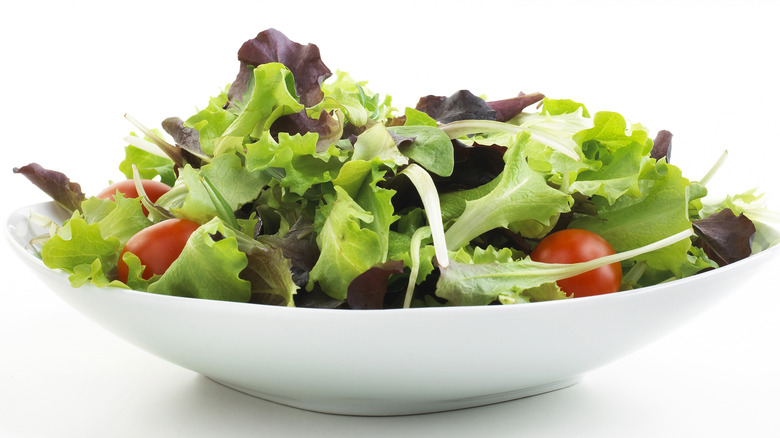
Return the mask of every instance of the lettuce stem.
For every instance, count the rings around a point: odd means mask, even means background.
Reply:
[[[423,239],[431,236],[431,230],[429,226],[424,226],[417,229],[412,235],[410,247],[410,256],[412,265],[403,306],[403,308],[410,308],[414,289],[419,271],[420,263],[420,247]]]
[[[423,203],[433,239],[436,258],[439,266],[445,269],[449,264],[449,257],[445,237],[440,204],[437,190],[430,176],[423,168],[416,164],[411,164],[401,172],[409,178],[419,193]]]
[[[728,151],[725,149],[719,158],[712,167],[699,182],[702,185],[706,186],[708,182],[712,179],[719,169],[721,168],[728,156]]]
[[[568,147],[561,144],[542,130],[531,130],[525,127],[491,120],[461,120],[442,125],[439,128],[448,135],[450,139],[454,139],[474,134],[489,133],[502,133],[519,134],[527,131],[533,137],[538,137],[543,144],[577,161],[581,160],[576,152]]]

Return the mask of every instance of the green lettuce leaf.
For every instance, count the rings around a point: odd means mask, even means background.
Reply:
[[[448,135],[438,128],[429,126],[398,126],[387,128],[390,133],[403,137],[412,138],[412,142],[404,142],[398,146],[399,151],[427,170],[440,176],[445,177],[452,175],[454,165],[454,154],[452,144]]]
[[[234,211],[244,204],[254,201],[259,195],[264,186],[271,180],[270,176],[260,171],[252,171],[243,165],[241,158],[236,154],[224,154],[214,158],[212,162],[202,167],[200,172],[208,178],[230,207]]]
[[[136,144],[136,145],[131,144],[125,147],[125,158],[119,163],[119,169],[127,179],[133,179],[133,165],[137,166],[139,176],[144,179],[153,179],[159,176],[161,182],[172,186],[177,178],[174,169],[174,162],[168,157],[158,150],[157,146],[137,137],[133,133],[125,139]]]
[[[505,153],[506,165],[495,188],[480,198],[466,201],[464,211],[445,234],[448,248],[453,251],[465,245],[474,238],[493,229],[523,226],[525,222],[534,222],[543,226],[549,226],[551,222],[559,214],[570,210],[570,198],[567,194],[553,188],[548,185],[544,174],[535,171],[529,167],[522,153],[523,146],[530,138],[529,133],[519,135],[516,144]]]
[[[391,98],[387,96],[383,98],[376,94],[369,91],[366,87],[366,82],[355,81],[348,73],[341,71],[336,71],[334,75],[321,86],[325,98],[317,105],[307,109],[308,116],[316,118],[322,110],[330,111],[336,109],[343,111],[350,123],[355,126],[365,126],[369,119],[380,121],[387,119],[393,110],[391,106]]]
[[[598,195],[604,198],[610,203],[614,203],[616,199],[626,194],[636,197],[641,195],[639,188],[639,178],[642,166],[647,165],[653,166],[651,160],[644,155],[645,145],[634,142],[615,151],[607,157],[602,156],[601,166],[596,170],[585,170],[578,174],[575,181],[570,185],[570,190],[578,192],[586,196]]]
[[[339,149],[332,145],[324,152],[316,152],[318,136],[316,133],[297,134],[292,136],[285,133],[279,133],[277,143],[267,131],[255,142],[246,145],[246,167],[250,172],[265,171],[276,178],[281,187],[288,188],[292,193],[303,195],[308,189],[317,184],[329,181],[336,177],[343,162],[346,158]]]
[[[121,193],[114,196],[114,201],[92,197],[82,203],[83,217],[87,223],[98,223],[102,234],[105,238],[112,237],[117,238],[122,248],[128,240],[140,230],[149,226],[153,223],[144,215],[140,199],[136,198],[125,198]]]
[[[437,127],[438,123],[431,117],[427,114],[414,108],[406,107],[404,113],[406,119],[404,122],[404,126],[422,126]]]
[[[158,294],[228,301],[248,302],[251,297],[251,284],[239,276],[248,263],[246,255],[238,249],[236,234],[216,218],[197,229],[190,237],[181,254],[157,281],[149,285],[147,291]]]
[[[241,112],[224,131],[222,135],[214,139],[214,156],[233,151],[243,152],[244,146],[250,136],[255,139],[259,138],[268,131],[275,120],[284,115],[296,113],[304,109],[297,99],[292,73],[283,65],[279,63],[269,63],[258,66],[253,70],[254,78],[254,88],[251,96]]]
[[[536,262],[527,257],[517,261],[476,263],[451,260],[449,266],[440,268],[440,275],[436,289],[436,295],[447,300],[454,305],[484,305],[489,304],[501,298],[515,302],[526,302],[525,298],[518,300],[523,292],[529,300],[556,297],[558,293],[543,285],[565,278],[571,277],[608,264],[634,259],[642,255],[667,248],[681,242],[690,244],[690,237],[694,232],[690,229],[671,235],[667,235],[647,245],[585,262],[570,264],[552,264]]]
[[[335,185],[336,197],[325,197],[330,200],[318,212],[319,218],[325,218],[317,237],[317,241],[321,254],[309,277],[310,283],[307,289],[313,287],[312,282],[318,282],[325,293],[336,299],[345,300],[349,284],[359,275],[386,258],[386,253],[382,252],[380,239],[376,232],[361,225],[374,221],[374,217],[354,201],[342,187]]]
[[[179,177],[171,190],[159,198],[157,202],[158,205],[169,210],[178,217],[185,218],[200,223],[205,223],[216,217],[218,213],[200,175],[199,170],[195,169],[189,165],[185,165],[180,171]]]
[[[62,269],[70,273],[74,273],[76,268],[81,265],[88,265],[91,272],[93,261],[99,260],[103,269],[109,269],[115,266],[118,251],[122,248],[119,239],[111,236],[104,237],[98,223],[89,224],[75,213],[42,247],[41,255],[43,263],[51,269]]]
[[[540,110],[540,114],[557,115],[581,112],[581,116],[589,118],[590,116],[584,104],[568,99],[553,99],[545,97],[542,101],[542,106]]]
[[[74,267],[73,272],[69,277],[69,281],[72,287],[80,287],[85,284],[89,283],[98,287],[104,287],[111,286],[123,288],[128,288],[128,286],[117,280],[113,280],[109,279],[104,268],[102,261],[100,259],[96,259],[90,264],[81,264]]]
[[[618,113],[602,111],[596,113],[593,119],[593,127],[576,133],[573,138],[582,148],[583,153],[589,158],[598,159],[603,149],[613,152],[632,143],[641,143],[644,147],[641,155],[648,155],[652,147],[653,142],[646,130],[640,125],[633,125],[629,128],[624,117]]]
[[[408,158],[401,153],[397,146],[395,141],[386,127],[380,124],[376,124],[359,135],[354,145],[354,150],[351,159],[358,161],[367,161],[376,160],[393,169],[403,165],[408,164]]]
[[[383,181],[386,171],[379,168],[379,164],[375,161],[370,162],[362,161],[351,161],[344,164],[337,178],[333,180],[334,185],[341,187],[362,209],[371,214],[372,220],[362,225],[366,228],[375,232],[379,240],[379,252],[386,255],[388,251],[390,225],[399,218],[394,213],[392,202],[392,197],[395,191],[378,187],[377,183]],[[384,256],[381,262],[385,261]]]
[[[225,109],[228,99],[227,91],[229,87],[226,87],[219,95],[211,98],[207,107],[199,111],[195,114],[183,122],[185,126],[198,130],[201,147],[206,154],[210,155],[214,155],[214,140],[222,135],[237,117],[239,111],[236,107],[232,107]]]
[[[606,239],[617,252],[646,245],[672,233],[692,228],[688,215],[688,203],[687,188],[690,182],[683,177],[680,169],[662,160],[645,167],[638,181],[641,197],[623,196],[611,204],[603,197],[594,197],[592,201],[597,210],[597,217],[587,216],[576,217],[570,224],[568,228],[579,228],[591,231]],[[684,266],[689,265],[688,252],[691,246],[690,240],[683,240],[674,244],[639,257],[632,262],[646,261],[650,269],[669,271],[675,276],[682,277]]]

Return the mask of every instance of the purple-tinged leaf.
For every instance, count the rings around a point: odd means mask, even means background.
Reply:
[[[307,107],[313,106],[320,102],[324,96],[320,87],[323,81],[329,77],[332,73],[321,59],[318,47],[313,44],[302,45],[292,41],[279,31],[271,28],[259,33],[256,37],[245,42],[238,51],[238,58],[241,63],[241,68],[236,79],[240,81],[245,73],[247,65],[256,66],[273,62],[278,62],[283,64],[293,73],[296,90],[300,98],[300,102]],[[241,90],[236,89],[234,96]]]
[[[31,163],[20,168],[13,168],[13,172],[24,175],[24,176],[48,195],[58,204],[70,212],[77,211],[81,211],[81,202],[86,199],[86,195],[83,193],[79,184],[71,181],[66,175],[60,172],[46,169],[36,163]]]
[[[386,262],[375,265],[355,278],[349,285],[347,293],[347,302],[350,308],[355,309],[382,309],[390,275],[403,273],[403,262],[399,261],[391,260]]]
[[[545,96],[540,93],[525,94],[521,92],[516,97],[502,100],[488,102],[488,104],[496,113],[496,120],[502,122],[510,120],[522,112],[522,110],[529,106],[542,100]]]
[[[416,138],[415,136],[410,136],[399,134],[393,130],[388,130],[391,137],[394,141],[396,146],[400,149],[403,146],[408,146],[412,144]]]
[[[201,146],[199,136],[199,130],[185,126],[183,121],[177,117],[170,117],[162,121],[162,127],[174,140],[175,144],[183,150],[186,161],[192,164],[192,161],[196,161],[198,165],[193,167],[200,167],[200,157],[205,157],[206,155]]]
[[[496,111],[490,107],[485,100],[473,94],[467,90],[461,90],[448,97],[428,95],[420,99],[415,109],[423,112],[427,114],[432,118],[441,123],[448,123],[460,120],[496,120]]]
[[[249,87],[250,82],[253,78],[253,67],[243,62],[240,62],[239,72],[228,90],[228,99],[223,108],[223,109],[227,109],[236,101],[243,102],[243,98]]]
[[[693,228],[698,238],[697,244],[702,248],[709,258],[716,262],[720,267],[745,258],[751,255],[751,243],[756,230],[752,221],[741,213],[738,217],[729,209],[724,209],[703,219],[693,221]]]
[[[145,134],[150,142],[154,144],[174,162],[174,170],[178,175],[178,169],[184,167],[187,163],[195,168],[199,168],[202,163],[202,158],[177,145],[173,145],[169,143],[155,132],[150,129],[129,114],[125,114],[125,118],[129,121]]]
[[[316,149],[317,152],[324,152],[334,143],[338,142],[342,137],[344,130],[343,120],[324,110],[322,110],[318,119],[313,119],[308,116],[306,110],[300,112],[283,116],[276,120],[271,127],[270,131],[272,136],[276,137],[281,131],[293,135],[299,134],[303,135],[309,132],[313,132],[318,134],[318,139]]]
[[[666,158],[666,162],[669,163],[670,162],[672,141],[672,133],[666,130],[662,130],[658,132],[658,133],[653,143],[653,147],[650,153],[650,157],[656,159]]]

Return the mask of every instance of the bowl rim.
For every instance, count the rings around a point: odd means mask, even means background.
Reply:
[[[560,300],[545,301],[512,305],[458,306],[422,307],[379,309],[345,309],[281,306],[203,299],[150,293],[138,290],[107,286],[102,288],[91,284],[85,284],[75,289],[91,289],[103,292],[136,295],[145,299],[182,301],[198,305],[227,306],[225,308],[246,309],[258,309],[258,311],[306,313],[331,314],[374,315],[378,312],[389,315],[400,313],[409,315],[418,313],[437,312],[457,313],[462,312],[480,312],[487,308],[491,312],[507,312],[530,311],[520,309],[547,308],[557,306],[568,306],[622,299],[649,294],[671,287],[677,287],[709,277],[724,275],[747,264],[752,264],[774,256],[780,251],[780,244],[776,244],[768,248],[736,262],[687,277],[640,288],[604,294]],[[25,257],[32,267],[58,275],[66,284],[68,274],[64,270],[49,268],[37,257],[20,245],[12,230],[14,217],[22,216],[29,224],[29,212],[44,205],[61,208],[53,200],[25,205],[13,211],[6,217],[5,232],[9,243],[20,257]]]

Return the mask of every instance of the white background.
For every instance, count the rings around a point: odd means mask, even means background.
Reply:
[[[652,130],[667,129],[674,133],[672,160],[693,180],[701,177],[725,148],[731,157],[710,187],[713,192],[741,192],[756,186],[769,193],[771,205],[777,205],[778,113],[780,70],[776,61],[780,32],[775,22],[779,9],[770,2],[521,2],[306,2],[219,2],[214,1],[20,2],[3,6],[0,39],[2,218],[18,207],[48,199],[11,168],[33,162],[65,172],[89,194],[122,177],[116,168],[123,155],[123,137],[133,129],[122,117],[126,112],[154,127],[167,116],[188,117],[235,77],[237,47],[260,31],[273,26],[297,42],[317,44],[327,65],[368,81],[370,90],[393,95],[396,107],[413,106],[421,95],[447,95],[464,88],[497,100],[524,91],[584,102],[591,111],[614,110]],[[149,355],[110,335],[63,304],[2,244],[0,302],[0,437],[327,436],[596,436],[601,437],[780,436],[778,420],[780,303],[774,272],[768,270],[669,337],[591,374],[574,387],[540,396],[491,406],[441,414],[386,418],[351,418],[304,412],[249,397]]]

